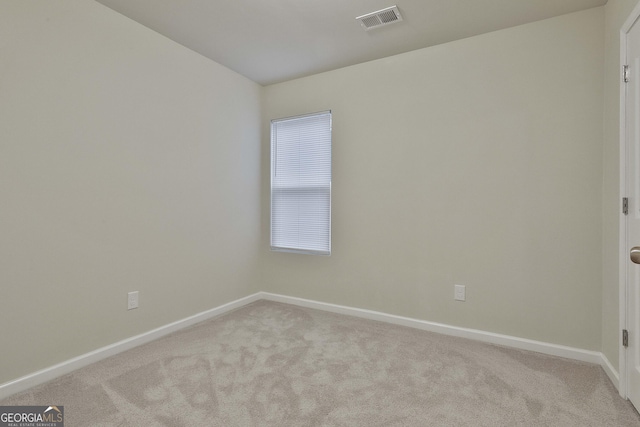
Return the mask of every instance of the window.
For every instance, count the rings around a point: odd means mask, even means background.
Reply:
[[[272,120],[271,125],[271,250],[311,254],[331,255],[331,112],[327,111],[296,117]]]

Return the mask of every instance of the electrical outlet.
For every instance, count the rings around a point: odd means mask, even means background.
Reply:
[[[138,291],[128,292],[128,302],[127,309],[129,310],[133,309],[138,308],[139,293]]]
[[[466,289],[465,285],[454,285],[454,299],[458,301],[465,301],[466,299]]]

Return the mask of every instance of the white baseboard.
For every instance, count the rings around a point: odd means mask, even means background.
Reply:
[[[61,363],[0,385],[0,400],[56,378],[88,365],[157,339],[169,334],[225,313],[261,299],[284,303],[404,326],[438,333],[451,336],[466,338],[489,343],[597,364],[601,366],[617,388],[619,383],[618,373],[603,353],[521,338],[404,317],[374,311],[263,292],[259,292],[147,332],[101,348]]]
[[[118,342],[98,349],[55,365],[0,385],[0,401],[12,395],[28,389],[109,357],[139,346],[195,324],[215,317],[263,298],[257,293],[220,306],[163,326],[150,331]]]
[[[368,310],[320,302],[264,292],[258,293],[262,299],[285,303],[337,313],[395,324],[452,336],[466,338],[493,344],[519,349],[532,351],[601,365],[605,359],[601,352],[592,351],[505,335],[454,326],[399,316]],[[603,367],[609,376],[614,375],[615,371],[608,361],[608,368]]]
[[[618,391],[620,390],[619,383],[619,374],[618,372],[603,353],[600,354],[601,357],[600,364],[603,369],[615,387]]]

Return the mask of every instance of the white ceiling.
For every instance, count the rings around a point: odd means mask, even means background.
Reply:
[[[608,0],[224,0],[96,0],[101,3],[177,42],[263,85],[279,82],[497,30],[603,5]],[[365,32],[354,17],[395,5],[399,6],[404,21]]]

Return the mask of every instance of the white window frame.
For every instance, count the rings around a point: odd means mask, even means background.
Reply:
[[[331,254],[331,175],[332,119],[331,110],[271,120],[271,169],[270,202],[271,208],[270,231],[271,251],[289,252],[327,256]],[[298,123],[302,126],[295,131],[310,131],[304,128],[305,119],[310,119],[323,125],[328,118],[328,139],[326,128],[302,137],[298,136],[285,135],[285,128],[289,130]],[[307,141],[314,140],[317,145],[304,148],[305,136]],[[307,173],[298,168],[304,161],[307,167],[311,161],[313,167],[304,169]],[[278,144],[285,149],[290,157],[283,155],[284,151],[278,152]],[[277,177],[277,170],[288,170],[284,176]],[[313,156],[313,152],[321,152],[316,161]],[[310,170],[319,170],[318,174],[309,173]],[[312,121],[306,120],[311,126]],[[311,132],[318,130],[312,128]]]

